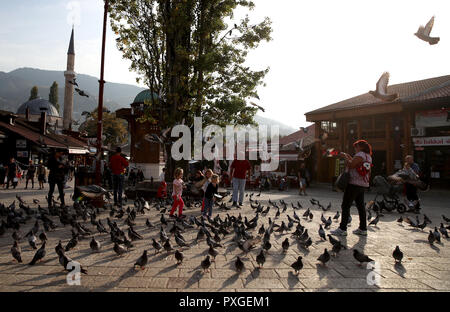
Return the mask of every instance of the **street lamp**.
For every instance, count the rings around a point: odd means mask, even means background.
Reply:
[[[103,100],[104,82],[105,84],[104,77],[104,66],[105,50],[106,30],[107,16],[109,0],[105,0],[104,9],[103,29],[102,44],[101,65],[99,85],[99,97],[97,115],[98,115],[97,130],[97,144],[96,167],[96,175],[95,182],[97,185],[101,185],[102,178],[101,177],[101,171],[100,164],[102,152],[102,129],[103,107]]]

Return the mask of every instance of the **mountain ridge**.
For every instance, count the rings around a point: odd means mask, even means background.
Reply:
[[[64,71],[53,70],[49,70],[27,67],[21,67],[8,72],[0,71],[0,109],[16,112],[19,106],[28,100],[31,88],[35,85],[38,86],[38,93],[41,98],[48,99],[49,90],[54,80],[58,83],[58,96],[60,107],[60,116],[63,112],[64,92],[64,84],[65,82]],[[110,82],[105,82],[104,97],[104,105],[109,109],[114,111],[120,108],[127,107],[132,103],[136,95],[146,89],[134,85]],[[80,89],[85,91],[90,98],[82,97],[75,92],[74,95],[74,105],[73,120],[80,120],[82,111],[91,111],[97,107],[98,89],[98,78],[85,74],[77,73],[76,80]],[[280,135],[287,135],[297,130],[279,121],[257,115],[254,120],[260,124],[273,125],[278,125],[280,129]]]

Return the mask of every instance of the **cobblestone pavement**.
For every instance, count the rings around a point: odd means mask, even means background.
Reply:
[[[308,229],[314,243],[308,250],[302,249],[289,234],[279,235],[274,232],[271,239],[272,247],[266,257],[264,268],[258,270],[255,259],[260,250],[260,246],[246,255],[231,241],[233,233],[222,239],[223,248],[219,248],[219,253],[209,272],[203,273],[199,265],[207,253],[207,244],[204,240],[191,247],[182,249],[186,260],[178,267],[173,253],[163,252],[155,255],[150,238],[158,238],[160,216],[154,208],[144,215],[138,215],[135,228],[145,239],[133,242],[135,247],[123,257],[116,257],[108,234],[95,234],[96,239],[102,242],[102,250],[98,253],[92,253],[89,247],[89,239],[81,240],[76,248],[68,252],[68,256],[82,264],[88,271],[88,275],[81,275],[81,286],[69,286],[66,281],[66,275],[59,263],[54,248],[60,239],[66,244],[71,236],[71,226],[62,227],[56,217],[59,227],[48,235],[47,254],[42,263],[32,266],[28,265],[34,254],[26,239],[21,240],[23,264],[13,263],[10,251],[13,241],[11,237],[12,229],[8,229],[0,239],[0,291],[179,291],[183,292],[236,291],[366,291],[450,291],[450,241],[444,238],[441,244],[429,245],[427,241],[428,231],[443,222],[441,215],[445,214],[450,218],[450,192],[429,191],[421,194],[423,211],[433,222],[423,232],[396,222],[399,216],[397,212],[385,213],[377,226],[369,226],[367,238],[350,234],[358,225],[356,207],[351,208],[353,220],[347,237],[341,240],[349,247],[323,267],[318,265],[317,258],[326,249],[331,250],[331,244],[320,239],[318,232],[322,211],[316,206],[312,207],[310,200],[313,196],[326,206],[331,201],[332,209],[324,213],[324,217],[333,216],[339,210],[342,194],[330,191],[329,186],[318,185],[308,189],[308,196],[298,196],[295,191],[281,193],[273,191],[254,198],[266,206],[269,198],[273,201],[284,200],[288,203],[288,210],[275,220],[276,209],[272,208],[267,217],[260,216],[258,228],[262,222],[267,226],[269,216],[280,225],[282,220],[287,221],[286,213],[293,217],[293,211],[289,203],[300,201],[304,208],[295,212],[301,216],[307,207],[311,207],[314,217],[310,222],[302,219],[301,223]],[[43,203],[46,191],[0,190],[0,202],[10,204],[18,192],[27,203],[32,203],[32,198],[37,198]],[[377,267],[372,271],[365,266],[359,267],[353,257],[352,248],[357,248],[375,260]],[[251,218],[255,215],[247,199],[243,209],[226,211],[215,208],[213,216],[219,212],[223,220],[226,213],[237,216],[238,212]],[[149,263],[144,270],[134,269],[133,265],[145,248],[149,250]],[[398,244],[405,255],[401,266],[395,264],[391,254]],[[303,258],[304,267],[297,277],[290,266],[300,254]],[[233,269],[237,254],[242,257],[246,269],[240,275]],[[183,235],[190,244],[196,236],[197,230],[187,230]],[[287,253],[283,254],[281,243],[287,236],[292,244]],[[370,272],[378,279],[378,285],[371,285],[366,281]],[[30,220],[20,231],[22,235],[28,232],[34,222]],[[186,209],[185,214],[199,216],[199,209]],[[157,226],[149,230],[145,225],[146,217]],[[127,229],[123,219],[117,222],[122,229]],[[366,201],[373,199],[374,193],[367,193]],[[330,229],[335,229],[338,224],[334,221]],[[109,214],[103,213],[100,218],[104,220]],[[415,219],[415,214],[406,214]],[[93,228],[89,221],[86,226]],[[256,229],[252,234],[257,235]],[[172,237],[171,242],[176,245]]]

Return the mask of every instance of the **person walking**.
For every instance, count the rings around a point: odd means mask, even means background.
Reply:
[[[173,204],[169,216],[173,218],[174,216],[175,218],[174,213],[178,206],[178,218],[182,218],[186,217],[183,214],[184,202],[182,198],[182,193],[184,186],[185,188],[184,183],[182,179],[183,175],[183,169],[179,168],[177,168],[174,173],[173,190],[172,194],[173,200]]]
[[[128,161],[121,154],[121,148],[117,146],[116,152],[110,159],[110,166],[112,173],[113,179],[113,183],[114,205],[117,206],[122,206],[122,194],[123,190],[124,176],[126,169],[129,165]]]
[[[32,185],[32,189],[34,189],[34,179],[36,171],[36,168],[31,159],[29,162],[28,170],[27,168],[26,180],[26,184],[25,189],[27,189],[29,180],[31,180]]]
[[[202,215],[211,217],[212,215],[212,211],[215,200],[214,194],[218,194],[218,191],[219,177],[216,173],[211,176],[211,181],[207,185],[205,193],[204,201],[205,203],[204,208],[202,212]]]
[[[243,202],[246,182],[246,176],[247,174],[250,181],[251,171],[251,166],[249,161],[245,159],[242,160],[234,159],[230,167],[232,180],[233,190],[232,198],[233,202],[233,207],[238,207],[237,202],[239,199],[239,206],[243,206]]]
[[[67,166],[63,161],[62,158],[64,151],[60,149],[58,149],[49,157],[47,166],[50,170],[48,179],[49,187],[48,197],[47,198],[49,207],[52,207],[53,194],[56,186],[58,187],[59,197],[61,202],[61,206],[65,206],[64,191],[65,177]]]
[[[44,189],[44,184],[46,177],[46,169],[42,163],[42,161],[41,161],[38,166],[36,172],[38,179],[39,187],[40,191],[42,189]]]
[[[355,151],[354,157],[342,152],[340,156],[344,158],[346,165],[346,170],[348,170],[350,177],[349,182],[344,192],[342,204],[341,203],[342,214],[340,226],[335,230],[330,232],[332,235],[341,236],[347,236],[347,231],[348,223],[350,215],[350,208],[354,200],[355,201],[359,216],[360,221],[359,228],[353,231],[353,234],[367,236],[367,230],[366,213],[364,199],[364,192],[369,186],[369,181],[372,164],[372,147],[366,140],[358,140],[353,144]]]
[[[11,183],[14,189],[16,188],[18,179],[17,176],[17,165],[13,156],[12,158],[11,156],[10,161],[7,167],[7,171],[6,175],[7,175],[6,189],[9,189],[9,184]]]

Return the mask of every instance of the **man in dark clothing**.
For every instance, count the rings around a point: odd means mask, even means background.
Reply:
[[[52,205],[52,199],[55,187],[57,185],[59,193],[61,204],[63,206],[65,205],[64,194],[64,187],[66,170],[67,166],[62,160],[63,150],[56,150],[54,154],[49,158],[47,166],[50,172],[48,178],[49,187],[48,200],[49,207],[53,206]]]
[[[31,180],[32,186],[33,189],[34,187],[34,178],[36,170],[36,168],[33,163],[31,159],[27,170],[26,179],[26,184],[25,189],[27,189],[28,185],[28,181]]]
[[[14,157],[11,157],[10,162],[8,165],[7,172],[7,180],[6,189],[9,189],[9,185],[10,181],[12,185],[15,190],[17,183],[18,182],[14,182],[14,178],[16,178],[17,172],[17,165],[15,161]]]
[[[113,178],[113,187],[114,201],[114,205],[122,205],[122,195],[124,178],[124,174],[126,169],[129,165],[128,161],[121,155],[121,148],[117,146],[115,155],[110,157],[110,167],[112,172]]]

